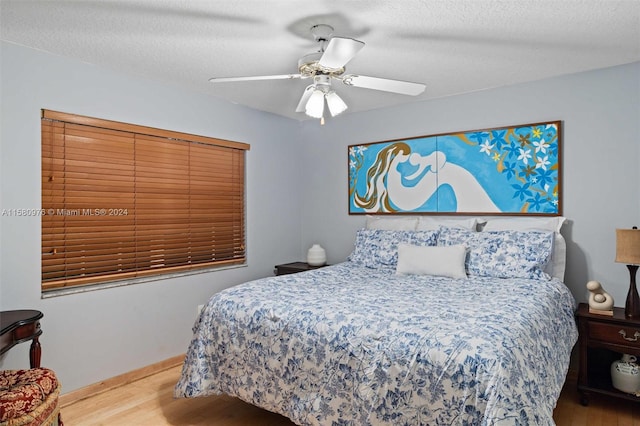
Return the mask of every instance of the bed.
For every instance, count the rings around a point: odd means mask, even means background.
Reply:
[[[567,373],[571,351],[578,337],[574,318],[575,300],[556,273],[559,231],[540,229],[497,229],[475,232],[475,223],[470,228],[438,224],[436,229],[376,229],[370,222],[357,233],[353,252],[345,262],[302,273],[260,279],[227,289],[211,297],[196,322],[181,375],[173,393],[177,398],[227,394],[285,416],[300,425],[416,425],[465,424],[474,425],[553,424],[552,414]]]

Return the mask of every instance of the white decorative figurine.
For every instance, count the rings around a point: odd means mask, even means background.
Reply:
[[[612,315],[613,311],[614,301],[611,295],[604,290],[600,282],[596,281],[589,281],[586,286],[590,293],[588,302],[589,306],[589,311],[592,313],[596,313],[608,315]]]

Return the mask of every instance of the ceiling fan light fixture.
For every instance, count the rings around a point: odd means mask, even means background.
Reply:
[[[320,50],[306,55],[298,60],[298,74],[293,74],[214,78],[208,80],[213,83],[221,83],[276,80],[293,79],[312,79],[313,83],[306,87],[296,107],[295,112],[304,112],[310,117],[323,120],[325,109],[325,98],[330,115],[334,117],[349,109],[346,104],[332,89],[332,81],[341,81],[344,85],[406,95],[417,96],[424,92],[426,85],[419,83],[353,74],[345,75],[345,67],[366,44],[361,41],[346,37],[334,37],[332,26],[324,24],[316,24],[311,27],[311,32],[316,42],[320,43]]]
[[[326,94],[326,99],[328,107],[332,117],[334,117],[340,114],[345,111],[348,107],[346,104],[335,91],[331,91]]]
[[[324,111],[324,94],[323,90],[315,89],[311,95],[306,105],[305,109],[305,113],[309,116],[315,118],[322,118]]]

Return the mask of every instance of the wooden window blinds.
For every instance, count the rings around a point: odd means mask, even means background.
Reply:
[[[250,145],[240,143],[51,111],[43,109],[41,118],[42,147],[42,291],[64,287],[89,284],[221,265],[240,264],[245,262],[245,152]]]

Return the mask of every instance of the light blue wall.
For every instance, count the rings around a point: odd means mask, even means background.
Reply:
[[[107,70],[59,57],[3,43],[1,47],[1,80],[0,209],[40,208],[40,108],[49,109],[249,143],[252,147],[247,153],[247,218],[249,266],[241,268],[46,299],[40,299],[40,220],[36,217],[0,216],[0,309],[38,309],[45,313],[42,323],[43,365],[54,369],[60,377],[66,392],[184,353],[190,338],[197,305],[205,303],[209,296],[224,288],[247,280],[272,274],[274,265],[299,258],[301,237],[300,180],[290,178],[300,174],[299,157],[302,149],[298,142],[299,126],[297,122],[219,101],[210,97]],[[0,369],[28,368],[28,343],[17,346],[0,359]]]
[[[40,147],[39,110],[44,108],[251,143],[247,158],[247,189],[248,267],[42,300],[39,293],[40,221],[33,218],[0,217],[0,309],[33,308],[43,310],[43,364],[56,370],[67,392],[186,352],[196,307],[218,290],[254,278],[270,275],[274,264],[303,259],[307,248],[317,242],[326,248],[330,263],[343,261],[351,250],[356,229],[364,225],[364,217],[347,214],[347,145],[430,134],[560,119],[564,125],[563,168],[564,214],[570,221],[562,231],[569,241],[567,283],[579,300],[584,300],[586,280],[599,279],[614,296],[617,306],[623,306],[629,279],[625,266],[613,263],[615,251],[614,229],[640,223],[639,178],[637,168],[640,157],[640,63],[398,107],[342,116],[321,127],[317,121],[298,122],[219,101],[211,97],[4,43],[1,47],[0,86],[1,110],[0,173],[0,209],[40,207]],[[21,344],[0,359],[0,369],[28,367],[28,345]]]
[[[556,120],[563,120],[563,198],[564,214],[569,220],[562,232],[568,241],[566,283],[579,301],[586,301],[586,282],[592,279],[599,280],[614,297],[617,306],[624,306],[629,280],[628,268],[615,262],[615,228],[640,225],[640,176],[637,169],[640,156],[640,62],[628,65],[571,75],[508,87],[484,91],[393,108],[343,116],[321,127],[317,121],[304,123],[303,132],[305,142],[302,161],[314,167],[305,169],[307,180],[303,203],[303,247],[318,242],[325,247],[330,263],[344,260],[352,248],[355,231],[365,223],[364,217],[347,215],[347,145],[425,135]]]

